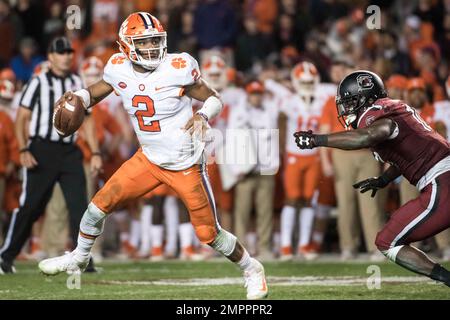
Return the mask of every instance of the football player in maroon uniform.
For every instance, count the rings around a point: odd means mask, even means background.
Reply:
[[[389,163],[390,167],[380,176],[359,182],[353,186],[363,192],[371,191],[373,196],[379,190],[401,175],[420,190],[419,197],[408,202],[393,213],[386,225],[377,235],[375,242],[380,251],[391,260],[403,267],[416,273],[424,275],[450,286],[450,272],[432,260],[424,253],[410,244],[430,237],[450,227],[450,203],[448,199],[450,195],[450,144],[438,134],[417,114],[415,110],[402,101],[390,99],[387,95],[382,80],[372,72],[362,70],[351,73],[342,80],[338,88],[336,100],[339,118],[343,126],[355,129],[325,135],[315,134],[310,131],[299,131],[294,134],[298,148],[309,149],[317,147],[329,147],[347,150],[370,148],[378,160]]]

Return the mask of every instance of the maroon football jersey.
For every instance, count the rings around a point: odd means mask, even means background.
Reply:
[[[383,118],[389,118],[396,122],[398,129],[393,133],[389,139],[379,144],[372,148],[375,156],[398,167],[404,177],[411,183],[416,185],[419,179],[423,176],[437,163],[444,158],[450,155],[450,144],[430,127],[418,114],[414,109],[402,101],[388,98],[378,99],[368,110],[366,110],[358,120],[358,128],[363,128],[368,126],[376,120]]]

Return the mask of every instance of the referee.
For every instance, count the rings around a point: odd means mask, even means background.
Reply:
[[[20,151],[20,160],[24,170],[22,192],[20,198],[20,207],[14,211],[11,221],[3,246],[0,250],[0,273],[15,273],[13,262],[31,233],[32,225],[44,212],[56,182],[60,183],[68,207],[70,218],[70,232],[73,243],[77,244],[78,228],[83,214],[88,204],[82,152],[74,143],[76,136],[74,135],[63,138],[58,135],[52,123],[53,107],[56,101],[67,91],[74,91],[82,88],[81,78],[71,72],[74,51],[68,39],[64,37],[54,38],[48,49],[49,70],[40,73],[32,78],[23,90],[19,105],[15,129]],[[91,170],[94,175],[101,169],[102,164],[97,141],[95,137],[92,117],[88,116],[85,121],[86,136],[93,155],[91,162]]]

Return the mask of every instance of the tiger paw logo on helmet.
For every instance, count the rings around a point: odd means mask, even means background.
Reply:
[[[180,57],[172,59],[171,65],[176,69],[181,69],[186,67],[187,65],[187,61],[182,58],[178,58]]]

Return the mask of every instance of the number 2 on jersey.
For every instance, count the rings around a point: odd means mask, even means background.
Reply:
[[[154,102],[149,96],[139,95],[135,95],[132,100],[132,106],[138,108],[140,104],[144,104],[146,108],[145,110],[137,110],[134,114],[138,120],[139,127],[141,131],[152,132],[160,132],[161,130],[159,120],[152,121],[148,124],[144,124],[144,117],[153,117],[155,114]]]

